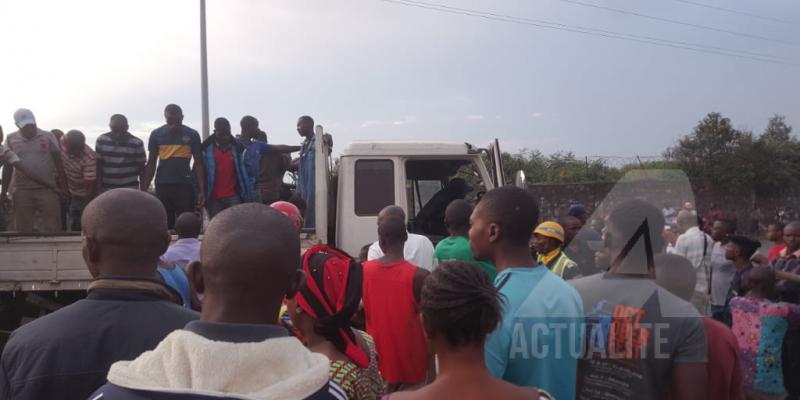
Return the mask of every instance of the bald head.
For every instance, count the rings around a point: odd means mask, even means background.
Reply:
[[[167,219],[165,210],[160,201],[150,194],[142,191],[130,189],[113,189],[102,194],[90,202],[85,209],[82,216],[82,224],[84,239],[84,257],[93,275],[145,276],[154,275],[159,256],[165,252],[170,239],[167,228]]]
[[[404,210],[400,207],[395,205],[391,205],[382,209],[379,213],[377,222],[380,227],[383,221],[389,218],[396,218],[401,220],[405,223],[406,219],[406,215]]]
[[[698,225],[697,216],[695,212],[687,210],[683,210],[678,213],[676,219],[677,223],[680,229],[684,230],[684,231],[688,229]]]
[[[259,203],[247,203],[230,208],[216,215],[207,227],[201,248],[200,277],[196,274],[198,268],[192,267],[192,279],[199,292],[205,293],[204,306],[204,319],[207,310],[218,317],[238,319],[258,323],[259,318],[274,322],[276,313],[284,297],[293,297],[299,285],[300,243],[296,228],[290,220],[277,210]],[[223,316],[228,313],[239,313],[237,317]]]

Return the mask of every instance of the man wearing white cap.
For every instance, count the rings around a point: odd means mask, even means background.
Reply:
[[[33,232],[35,214],[39,213],[42,218],[38,227],[40,232],[61,232],[61,211],[59,193],[66,193],[66,179],[60,155],[60,147],[53,134],[38,128],[33,113],[27,109],[19,109],[14,114],[15,123],[19,130],[10,134],[6,140],[6,146],[20,158],[15,178],[14,209],[16,230],[22,232]],[[3,172],[3,182],[10,181],[13,169],[6,167]],[[1,195],[3,200],[7,199],[7,186],[3,186]]]

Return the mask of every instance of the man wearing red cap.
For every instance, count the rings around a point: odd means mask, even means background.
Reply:
[[[303,219],[300,211],[294,204],[284,201],[276,201],[269,206],[279,211],[291,220],[296,227],[299,233],[302,227]]]

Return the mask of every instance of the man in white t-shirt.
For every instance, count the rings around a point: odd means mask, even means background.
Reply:
[[[675,248],[671,250],[671,254],[676,254],[686,258],[691,262],[697,273],[697,278],[695,290],[695,294],[692,299],[692,303],[702,315],[708,315],[709,297],[708,276],[712,247],[714,240],[698,227],[698,223],[697,214],[691,211],[683,210],[678,213],[677,220],[678,226],[683,233],[679,236],[676,242]]]
[[[404,247],[404,258],[409,262],[421,268],[431,271],[435,267],[434,252],[434,247],[431,241],[426,237],[418,234],[408,233],[408,237]],[[395,217],[406,221],[406,215],[403,209],[398,206],[392,205],[384,208],[378,215],[378,226],[386,217]],[[384,255],[377,241],[370,246],[368,253],[368,260],[372,260],[380,258]]]

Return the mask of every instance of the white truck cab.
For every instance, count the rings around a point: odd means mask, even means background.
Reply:
[[[345,148],[338,161],[338,169],[335,179],[325,179],[320,172],[324,171],[326,176],[330,163],[323,157],[317,157],[317,195],[334,201],[316,201],[316,240],[335,245],[356,258],[362,247],[377,241],[377,215],[385,206],[398,205],[404,209],[408,218],[410,231],[428,236],[435,242],[447,235],[443,223],[444,209],[449,202],[438,201],[448,196],[442,193],[432,202],[437,193],[445,192],[448,184],[454,179],[462,179],[469,190],[456,196],[476,201],[483,193],[503,183],[499,143],[495,140],[488,150],[478,149],[467,143],[431,141],[384,141],[354,142]],[[488,153],[492,171],[486,168],[482,153]],[[427,206],[426,213],[420,213]]]

